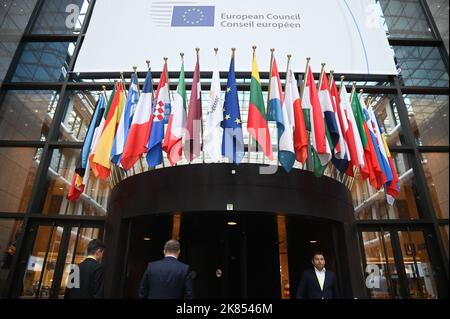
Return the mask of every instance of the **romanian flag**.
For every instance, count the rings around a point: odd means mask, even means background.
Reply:
[[[72,181],[71,187],[68,194],[67,195],[67,199],[72,202],[75,202],[80,196],[83,192],[84,188],[83,182],[83,178],[78,174],[74,173]]]

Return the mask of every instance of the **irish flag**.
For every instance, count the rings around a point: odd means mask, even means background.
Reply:
[[[250,94],[250,100],[248,114],[248,119],[247,128],[249,133],[258,143],[267,157],[272,160],[273,158],[272,148],[270,138],[264,103],[258,68],[255,54],[253,54]]]

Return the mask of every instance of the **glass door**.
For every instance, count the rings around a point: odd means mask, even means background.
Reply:
[[[85,258],[87,245],[90,240],[97,238],[101,238],[101,228],[97,227],[83,227],[82,225],[46,224],[42,224],[32,227],[32,235],[34,235],[34,242],[31,251],[28,255],[26,266],[24,273],[22,284],[21,298],[39,298],[43,299],[52,298],[63,298],[65,289],[72,264],[77,264]]]

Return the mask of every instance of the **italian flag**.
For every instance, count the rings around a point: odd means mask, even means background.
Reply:
[[[186,124],[186,105],[187,101],[185,85],[184,62],[182,62],[179,80],[176,93],[172,104],[172,108],[164,141],[162,147],[167,154],[168,159],[172,166],[182,159],[182,140],[183,134]]]
[[[255,54],[253,54],[252,70],[250,94],[250,99],[248,115],[248,121],[247,128],[249,133],[258,143],[267,157],[272,161],[273,157],[272,148],[264,104],[258,68]]]

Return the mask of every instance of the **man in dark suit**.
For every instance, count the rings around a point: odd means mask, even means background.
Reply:
[[[65,299],[101,299],[104,297],[103,284],[104,274],[103,267],[101,264],[105,247],[103,243],[99,240],[95,239],[88,243],[87,252],[88,255],[86,259],[78,265],[78,271],[73,272],[71,276],[79,276],[79,278],[73,278],[74,282],[69,281],[65,295]],[[75,284],[78,280],[79,285]]]
[[[189,266],[177,260],[180,253],[180,243],[176,240],[168,240],[164,246],[164,258],[158,261],[152,262],[149,263],[141,281],[139,296],[142,299],[193,299],[193,288],[192,275],[190,271]]]
[[[336,277],[332,272],[325,269],[325,260],[323,252],[314,252],[312,260],[313,268],[304,271],[297,289],[296,298],[299,299],[336,299],[340,297]]]

